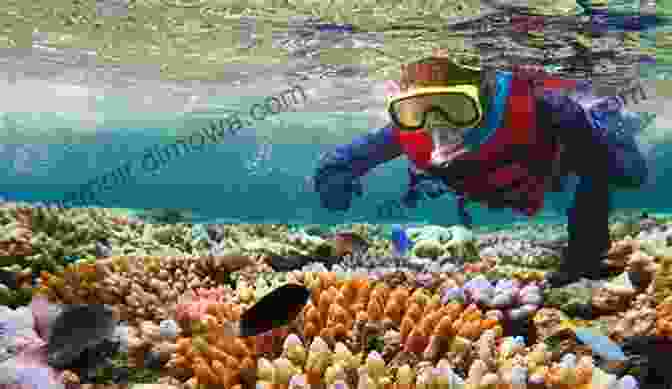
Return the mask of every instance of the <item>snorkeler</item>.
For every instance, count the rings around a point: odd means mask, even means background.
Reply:
[[[401,199],[405,206],[415,208],[420,200],[452,192],[457,196],[459,216],[463,224],[470,225],[471,220],[464,207],[464,202],[477,202],[491,208],[510,208],[531,217],[543,207],[545,193],[562,191],[564,179],[572,173],[579,177],[572,206],[567,212],[569,241],[563,252],[563,260],[559,270],[548,274],[547,279],[552,288],[566,285],[582,278],[597,279],[604,277],[606,269],[602,261],[611,245],[608,222],[612,189],[634,189],[643,186],[648,175],[646,160],[635,143],[634,134],[642,127],[639,115],[625,111],[621,97],[597,98],[591,94],[591,82],[557,79],[541,74],[520,74],[497,70],[487,71],[458,64],[450,59],[437,55],[403,67],[398,93],[388,99],[389,125],[366,134],[322,156],[314,178],[315,188],[325,209],[344,211],[350,209],[353,193],[363,194],[359,178],[375,167],[405,154],[411,161],[409,190]]]

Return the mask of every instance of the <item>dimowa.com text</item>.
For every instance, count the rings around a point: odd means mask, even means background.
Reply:
[[[296,104],[304,104],[307,100],[307,95],[302,87],[296,85],[277,95],[265,98],[263,103],[257,103],[251,106],[248,114],[255,122],[243,119],[241,113],[237,112],[230,113],[225,118],[211,121],[208,125],[186,136],[178,138],[175,142],[168,144],[158,144],[145,149],[141,158],[126,162],[117,168],[100,175],[80,185],[78,189],[67,193],[62,200],[51,202],[46,206],[55,206],[59,208],[94,206],[102,206],[101,201],[98,197],[101,193],[108,192],[115,188],[130,183],[137,174],[137,170],[150,173],[158,171],[173,161],[191,153],[204,150],[208,143],[217,144],[222,142],[229,136],[237,136],[242,129],[246,128],[273,115],[288,111]]]

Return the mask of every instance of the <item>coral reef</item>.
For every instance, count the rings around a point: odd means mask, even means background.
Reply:
[[[473,232],[462,226],[454,226],[449,228],[437,226],[427,226],[419,228],[409,228],[407,232],[411,240],[415,241],[412,251],[412,255],[422,258],[429,258],[436,259],[440,257],[447,258],[464,262],[476,259],[479,255],[475,237]]]
[[[558,264],[560,243],[522,236],[547,234],[532,227],[493,233],[478,233],[459,227],[421,226],[407,230],[415,245],[404,257],[396,257],[382,227],[364,224],[338,227],[266,225],[223,225],[153,224],[99,210],[56,210],[4,204],[0,209],[0,255],[5,276],[0,283],[0,368],[14,372],[15,381],[29,377],[10,362],[25,350],[43,348],[57,316],[66,308],[103,304],[112,311],[116,324],[112,339],[99,344],[112,346],[111,357],[102,347],[80,353],[84,359],[107,359],[108,363],[87,370],[57,369],[46,365],[45,355],[24,354],[26,366],[46,367],[51,380],[66,387],[124,387],[124,381],[146,388],[195,389],[303,388],[318,384],[325,388],[444,389],[633,389],[634,379],[615,368],[623,361],[604,361],[609,350],[595,339],[588,341],[581,329],[587,329],[617,344],[626,344],[633,338],[650,337],[672,341],[672,298],[669,291],[672,268],[667,241],[671,227],[654,218],[612,226],[614,241],[606,260],[614,275],[608,279],[551,290],[542,281],[544,273]],[[271,291],[287,283],[301,283],[310,289],[311,297],[294,322],[255,337],[243,338],[233,336],[242,314]],[[287,272],[272,271],[279,260],[300,265]],[[52,312],[30,322],[33,308]],[[32,300],[31,308],[20,308]]]
[[[171,256],[161,257],[155,256],[137,257],[123,256],[100,260],[95,263],[80,263],[67,265],[64,270],[53,274],[42,272],[36,293],[47,295],[51,301],[68,304],[99,303],[111,305],[121,320],[160,320],[169,318],[179,296],[190,290],[212,287],[218,284],[225,284],[233,262],[240,262],[242,256],[237,253],[218,256]],[[247,262],[254,264],[253,259],[245,258]],[[265,265],[258,265],[263,269]]]
[[[211,297],[204,300],[209,301],[204,312],[184,312],[185,315],[196,315],[202,319],[196,320],[184,320],[180,316],[180,321],[187,326],[182,328],[186,336],[176,338],[174,351],[166,365],[171,374],[180,378],[187,378],[187,386],[194,387],[199,384],[212,385],[222,385],[226,388],[230,388],[240,383],[242,370],[255,368],[256,338],[236,338],[227,333],[224,327],[233,321],[239,320],[241,312],[241,306],[222,302],[214,302]],[[199,299],[194,303],[198,304],[203,301]]]
[[[487,280],[485,276],[480,275],[468,281],[460,288],[456,285],[451,288],[445,288],[441,299],[445,302],[456,299],[470,303],[474,303],[489,308],[501,310],[505,318],[513,320],[521,320],[533,315],[543,302],[543,298],[541,288],[535,282],[531,282],[524,284],[517,280],[511,280],[503,279],[494,284]]]

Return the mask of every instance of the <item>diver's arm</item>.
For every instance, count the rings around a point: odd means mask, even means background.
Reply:
[[[339,146],[334,150],[324,155],[321,162],[321,166],[346,166],[351,170],[354,177],[361,177],[377,166],[381,164],[394,159],[402,155],[403,151],[398,139],[398,130],[391,124],[387,126],[370,132],[356,138],[349,144]]]
[[[322,155],[314,176],[315,191],[320,194],[321,207],[334,211],[345,211],[350,208],[353,195],[362,196],[363,190],[360,178],[376,166],[400,156],[402,152],[398,130],[390,125],[370,132],[355,139],[352,143],[340,146]]]

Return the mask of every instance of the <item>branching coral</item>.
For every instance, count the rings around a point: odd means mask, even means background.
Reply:
[[[201,321],[205,316],[210,308],[219,304],[228,302],[232,291],[222,287],[208,289],[200,288],[193,291],[188,291],[183,295],[179,297],[178,302],[175,308],[175,319],[184,327],[188,328],[190,323],[196,321]]]
[[[308,339],[319,336],[331,343],[335,340],[359,337],[358,323],[379,323],[384,328],[399,328],[400,340],[408,352],[421,353],[430,345],[431,336],[449,337],[457,335],[464,338],[475,339],[486,329],[498,327],[498,320],[485,316],[475,305],[466,307],[460,303],[443,306],[438,295],[431,295],[423,289],[409,289],[402,286],[392,289],[383,284],[374,285],[363,279],[353,279],[338,283],[333,273],[323,273],[312,280],[312,301],[304,309],[304,336]]]
[[[637,251],[631,254],[625,270],[629,273],[637,275],[639,281],[636,286],[636,289],[641,290],[646,289],[654,278],[660,267],[659,265],[655,263],[655,257],[647,254],[643,251]]]
[[[547,307],[553,307],[561,309],[564,312],[571,314],[581,313],[590,310],[593,296],[592,290],[590,288],[579,286],[571,286],[573,287],[557,288],[552,288],[544,290],[544,302]]]
[[[306,389],[316,384],[322,384],[329,388],[381,388],[406,389],[410,388],[473,389],[499,388],[504,389],[541,388],[566,389],[573,388],[592,389],[596,388],[607,389],[602,380],[595,381],[597,386],[592,386],[593,375],[608,376],[595,367],[592,357],[578,357],[572,354],[565,355],[560,362],[552,362],[549,351],[543,343],[528,349],[519,339],[505,338],[500,345],[496,345],[494,332],[490,330],[485,332],[477,342],[476,357],[463,380],[456,372],[455,367],[448,359],[440,359],[437,363],[421,362],[414,366],[407,364],[397,366],[386,363],[378,352],[372,351],[365,355],[352,353],[344,343],[337,342],[332,350],[320,337],[315,337],[307,350],[296,335],[290,335],[285,343],[284,350],[280,357],[274,360],[260,358],[257,362],[258,387],[265,388],[281,387],[299,389]],[[608,381],[626,389],[631,377],[619,380],[612,376]]]
[[[635,299],[631,307],[627,311],[618,313],[618,319],[613,326],[608,327],[610,337],[615,340],[621,341],[628,337],[653,335],[656,329],[657,312],[651,296],[643,293],[638,295]]]
[[[668,296],[672,295],[672,255],[666,252],[658,258],[660,266],[654,277],[654,298],[657,304],[661,304]]]
[[[9,265],[10,258],[25,257],[32,255],[33,251],[31,244],[32,231],[21,220],[16,220],[3,225],[0,228],[0,257],[5,259],[0,264],[3,266]]]
[[[512,265],[536,268],[548,268],[557,265],[559,260],[557,253],[546,248],[536,246],[530,242],[525,240],[504,239],[489,245],[481,250],[481,256],[497,258],[498,265]]]
[[[633,252],[640,250],[641,246],[640,242],[628,236],[620,240],[617,240],[613,242],[607,254],[607,259],[606,263],[611,267],[623,269],[626,265],[629,257]]]
[[[62,272],[55,274],[42,273],[42,282],[38,292],[49,296],[51,300],[67,303],[105,303],[113,306],[122,320],[161,320],[169,318],[171,311],[177,300],[185,291],[214,286],[222,273],[214,257],[116,257],[93,264],[71,264]]]
[[[66,257],[83,258],[89,256],[96,256],[96,243],[102,240],[108,241],[111,247],[113,256],[146,256],[151,255],[174,256],[207,254],[203,250],[202,240],[192,234],[192,226],[185,224],[151,224],[118,216],[108,210],[88,208],[80,209],[61,209],[12,204],[0,206],[0,266],[18,263],[22,268],[31,267],[36,275],[41,271],[56,272],[59,266],[66,265]],[[259,227],[251,226],[229,226],[222,228],[222,236],[226,238],[219,244],[224,250],[237,249],[251,241],[272,237],[286,243],[288,238],[280,226]],[[216,252],[216,257],[227,256],[222,253]]]
[[[627,271],[598,291],[587,288],[552,289],[543,296],[538,272],[529,272],[529,266],[547,266],[536,259],[534,244],[505,244],[503,248],[529,250],[530,258],[513,253],[515,258],[481,257],[479,262],[465,265],[462,272],[430,274],[392,268],[369,273],[339,265],[334,272],[296,272],[279,275],[260,266],[262,258],[246,256],[236,246],[263,251],[307,252],[325,242],[305,235],[287,235],[287,226],[222,226],[218,233],[216,255],[116,255],[94,263],[83,261],[41,273],[37,293],[61,303],[104,303],[113,306],[129,331],[124,348],[129,366],[142,369],[158,361],[176,381],[169,381],[177,388],[241,389],[250,385],[250,373],[257,372],[258,387],[272,389],[306,388],[317,383],[328,389],[570,389],[626,389],[629,381],[610,376],[593,365],[591,345],[581,344],[573,328],[607,322],[609,338],[619,342],[632,336],[651,335],[672,338],[672,301],[668,294],[672,268],[665,248],[659,245],[652,251],[629,237],[615,243],[607,260],[612,268]],[[147,226],[143,223],[117,222],[106,216],[104,231],[119,253],[164,250],[172,252],[207,249],[213,238],[206,229],[188,226]],[[311,289],[311,299],[294,323],[253,338],[238,338],[231,336],[242,313],[271,290],[287,282],[303,283]],[[0,251],[10,247],[26,257],[31,239],[42,233],[37,241],[57,240],[61,246],[84,233],[56,216],[21,207],[11,212],[0,224],[18,234],[0,242]],[[570,311],[580,305],[592,309],[591,303],[615,314],[590,323],[573,319],[548,305]],[[524,338],[502,337],[513,320],[521,323],[532,318],[531,327]],[[369,254],[388,249],[389,242],[371,236]],[[236,270],[237,289],[224,286],[230,271]],[[437,241],[442,251],[455,251],[440,235]],[[81,211],[72,212],[86,220],[104,217]],[[97,234],[81,238],[90,246]],[[88,253],[76,244],[75,255]],[[50,227],[67,230],[50,235]],[[76,384],[77,376],[64,377]]]
[[[33,294],[32,288],[24,287],[20,288],[16,290],[12,290],[8,288],[0,286],[0,305],[7,306],[11,308],[15,308],[26,305],[30,302]]]
[[[68,264],[64,269],[53,274],[45,272],[41,272],[38,284],[37,294],[46,295],[51,301],[60,303],[75,304],[95,303],[99,302],[99,296],[97,292],[102,290],[100,284],[105,276],[97,270],[95,265],[90,263]]]
[[[2,241],[14,247],[10,253],[21,266],[30,266],[36,272],[44,270],[52,272],[56,270],[56,266],[64,264],[63,258],[68,256],[83,257],[90,255],[95,255],[95,242],[105,238],[115,239],[115,235],[124,231],[130,234],[128,242],[140,240],[141,235],[131,227],[116,224],[108,211],[92,209],[78,209],[60,210],[55,208],[39,207],[29,207],[16,204],[0,208],[0,220],[4,227],[5,232]]]
[[[658,305],[656,309],[656,332],[658,336],[668,337],[666,338],[672,339],[672,296],[665,299],[662,304]]]
[[[592,303],[593,311],[602,314],[608,313],[621,312],[627,309],[634,294],[634,289],[628,287],[616,286],[608,287],[599,288],[592,293]]]
[[[208,385],[221,385],[226,389],[232,388],[239,384],[241,379],[241,370],[252,369],[256,366],[255,359],[255,338],[243,338],[233,337],[231,331],[226,328],[240,318],[241,310],[239,306],[226,303],[210,303],[207,307],[205,313],[200,320],[189,323],[189,328],[184,328],[191,336],[177,338],[177,346],[175,351],[167,365],[174,377],[189,378],[188,385],[193,386],[201,384]]]

